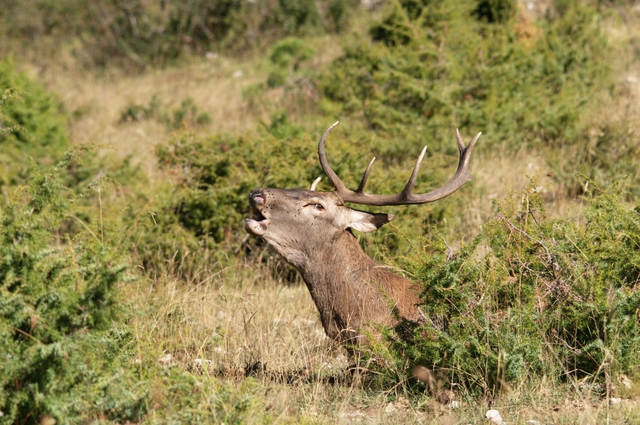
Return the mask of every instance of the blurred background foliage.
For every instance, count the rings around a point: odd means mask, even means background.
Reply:
[[[633,154],[637,153],[637,144],[627,141],[617,145],[629,130],[625,125],[581,120],[595,104],[595,93],[615,89],[607,61],[602,61],[607,41],[600,32],[598,22],[602,17],[594,7],[579,3],[560,9],[553,19],[535,21],[515,14],[515,2],[398,1],[391,3],[385,16],[370,28],[370,38],[347,46],[344,53],[319,79],[326,98],[337,104],[340,116],[357,116],[380,137],[387,137],[398,142],[389,145],[390,155],[407,156],[407,149],[417,150],[428,134],[431,149],[452,153],[455,149],[448,128],[459,127],[465,134],[481,129],[485,132],[482,145],[515,151],[524,147],[536,149],[554,156],[560,151],[570,151],[574,160],[566,160],[558,176],[572,193],[580,193],[580,183],[574,179],[576,170],[590,177],[605,174],[614,180],[634,172]],[[586,154],[582,148],[591,142],[592,134],[610,133],[598,143],[599,156]],[[622,148],[613,154],[614,146]]]
[[[474,162],[491,161],[499,154],[539,153],[556,188],[551,194],[539,180],[493,205],[474,228],[469,199],[486,198],[494,188],[479,178],[456,194],[428,208],[411,206],[394,208],[398,221],[361,240],[368,254],[404,269],[424,287],[423,297],[433,323],[409,335],[388,330],[390,345],[363,352],[364,359],[387,358],[371,383],[387,388],[407,378],[409,362],[442,370],[449,381],[480,397],[528,380],[545,379],[560,383],[586,377],[598,383],[614,375],[638,373],[640,281],[639,140],[629,107],[615,121],[602,111],[604,100],[625,94],[625,88],[615,76],[603,23],[629,4],[624,2],[546,1],[545,13],[530,15],[514,0],[390,0],[385,2],[264,0],[260,1],[8,0],[0,10],[0,238],[0,357],[0,423],[35,423],[44,413],[76,423],[87,415],[117,421],[141,421],[150,410],[176,402],[155,420],[190,420],[189,412],[210,412],[204,420],[240,423],[257,408],[245,393],[260,398],[251,385],[237,389],[207,377],[220,391],[213,396],[192,397],[200,384],[191,375],[153,363],[154,345],[141,346],[131,325],[141,313],[123,296],[134,282],[156,282],[164,273],[190,281],[193,276],[227,271],[230,265],[270,263],[274,254],[242,230],[243,219],[250,215],[247,194],[256,187],[306,187],[322,173],[316,157],[316,137],[338,116],[342,122],[327,144],[329,161],[348,187],[355,187],[372,155],[378,158],[367,190],[376,194],[402,191],[420,149],[428,142],[429,150],[417,186],[426,190],[444,183],[458,163],[453,128],[459,128],[466,139],[482,130]],[[93,73],[116,69],[124,75],[138,75],[214,53],[245,58],[259,56],[264,78],[243,90],[247,111],[266,109],[269,113],[253,131],[243,135],[206,132],[207,125],[218,118],[185,96],[176,108],[156,98],[131,100],[119,113],[118,125],[152,121],[162,124],[169,136],[154,149],[156,177],[152,182],[131,159],[94,154],[101,147],[74,144],[68,128],[75,114],[33,77],[18,69],[11,53],[43,64],[67,53]],[[547,217],[544,204],[560,198],[586,206],[577,216]],[[340,54],[322,63],[315,37],[330,35],[341,42]],[[292,269],[281,265],[269,271],[281,282],[299,281]],[[280,96],[277,110],[265,108],[276,94]],[[456,253],[445,241],[464,241]],[[320,190],[332,190],[323,180]]]
[[[3,24],[0,32],[5,39],[28,40],[43,47],[39,53],[54,56],[57,52],[46,51],[60,41],[71,44],[73,52],[89,66],[104,66],[116,64],[135,70],[168,65],[187,55],[222,49],[230,49],[238,53],[260,49],[277,39],[292,35],[304,36],[328,32],[340,32],[357,5],[354,1],[325,0],[320,2],[308,0],[271,0],[253,1],[231,0],[191,0],[187,1],[169,0],[156,1],[142,0],[101,0],[89,3],[75,0],[56,1],[48,0],[7,0],[0,12],[0,20]]]
[[[17,70],[11,57],[0,61],[0,89],[2,93],[2,98],[0,106],[2,129],[0,136],[0,163],[3,167],[0,171],[0,189],[20,182],[25,171],[24,167],[29,165],[27,159],[30,156],[42,164],[52,164],[62,159],[62,155],[71,147],[66,126],[66,119],[62,103],[53,95],[47,92],[44,87]]]

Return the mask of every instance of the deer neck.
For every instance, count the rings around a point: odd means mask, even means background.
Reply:
[[[304,254],[305,261],[294,264],[302,276],[319,311],[323,326],[328,336],[338,340],[351,340],[359,337],[359,329],[368,322],[386,325],[394,325],[396,321],[392,311],[395,296],[399,287],[404,291],[412,284],[405,279],[376,264],[362,249],[350,231],[344,231],[335,235],[328,244],[325,240]],[[415,305],[418,300],[416,295],[416,300],[412,301]]]
[[[343,281],[354,273],[367,273],[377,265],[362,249],[357,240],[349,230],[345,230],[334,235],[328,240],[321,240],[316,244],[307,244],[297,260],[292,263],[298,270],[312,292],[316,286],[331,284],[335,281]]]

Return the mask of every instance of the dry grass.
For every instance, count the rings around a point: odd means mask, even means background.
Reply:
[[[631,420],[640,420],[640,401],[621,383],[617,383],[615,397],[623,397],[618,404],[610,404],[577,382],[559,387],[551,382],[531,382],[509,390],[492,402],[464,398],[463,394],[458,395],[459,407],[451,409],[439,404],[426,392],[421,396],[408,396],[403,385],[378,393],[361,386],[362,381],[347,371],[350,362],[345,351],[327,339],[320,325],[317,312],[303,284],[283,285],[275,281],[268,269],[249,264],[226,269],[214,275],[203,275],[200,282],[183,282],[167,274],[155,280],[140,281],[135,287],[130,287],[127,298],[135,300],[135,309],[143,313],[133,322],[142,357],[167,367],[188,371],[202,383],[204,392],[215,391],[220,381],[233,386],[239,386],[248,379],[258,383],[258,412],[274,422],[349,423],[430,423],[437,424],[482,423],[488,408],[498,409],[508,423],[526,423],[529,419],[548,424],[624,424]]]
[[[71,122],[71,134],[73,143],[107,145],[120,157],[132,156],[135,163],[141,164],[150,173],[155,169],[154,148],[156,144],[166,142],[171,134],[164,124],[151,119],[135,122],[120,122],[123,111],[131,103],[148,105],[154,96],[168,108],[177,108],[185,98],[192,98],[200,110],[206,111],[212,116],[212,122],[202,130],[214,132],[243,133],[253,129],[260,117],[246,113],[242,93],[243,89],[264,79],[264,73],[254,70],[253,63],[240,63],[234,59],[218,57],[207,61],[201,60],[175,68],[154,71],[140,75],[122,75],[116,72],[99,75],[89,72],[62,72],[56,67],[39,70],[31,68],[30,73],[40,73],[39,78],[62,99],[71,114],[77,116]]]
[[[125,291],[140,314],[134,321],[140,354],[169,367],[184,368],[207,385],[214,385],[209,376],[237,386],[250,375],[263,389],[260,402],[273,422],[365,423],[483,423],[488,404],[461,398],[459,409],[449,410],[437,404],[426,394],[408,401],[401,385],[383,393],[371,393],[346,371],[349,361],[344,351],[327,340],[320,325],[317,311],[304,284],[284,285],[275,281],[267,269],[247,264],[212,274],[201,273],[198,278],[187,283],[169,274],[140,281]],[[300,112],[296,105],[282,100],[281,93],[269,92],[257,108],[249,108],[242,94],[247,87],[266,80],[265,64],[258,59],[241,62],[232,58],[218,57],[210,60],[198,59],[179,67],[133,76],[106,73],[101,75],[78,70],[66,71],[56,67],[23,66],[60,96],[71,113],[78,111],[71,125],[73,143],[109,144],[121,156],[131,156],[154,177],[156,172],[153,153],[154,146],[167,140],[171,135],[165,126],[152,120],[118,123],[123,110],[131,102],[147,104],[155,94],[162,103],[175,106],[188,96],[213,118],[203,132],[248,133],[276,109],[284,108],[294,117]],[[524,423],[530,419],[545,424],[622,424],[640,420],[638,393],[622,390],[623,401],[614,405],[578,388],[578,383],[557,388],[551,382],[538,382],[510,390],[491,404],[510,423]],[[480,155],[472,167],[475,178],[486,190],[469,201],[469,208],[464,212],[468,229],[478,228],[492,212],[491,202],[527,185],[527,176],[546,175],[551,171],[542,154],[523,149],[514,156],[497,153]],[[628,14],[623,26],[613,20],[604,24],[607,33],[622,52],[617,66],[622,86],[627,88],[622,97],[603,99],[604,110],[593,112],[606,120],[628,120],[636,133],[640,125],[640,79],[637,50],[640,31],[640,14]],[[551,177],[544,177],[540,180],[546,185],[551,216],[571,216],[571,200],[562,197]],[[310,67],[320,67],[339,53],[339,43],[327,36],[314,42],[319,54]]]
[[[150,71],[140,75],[128,75],[113,69],[101,72],[84,70],[71,58],[59,62],[39,61],[22,61],[21,66],[28,74],[42,82],[62,100],[72,118],[70,123],[72,143],[106,145],[120,157],[131,156],[135,164],[140,164],[154,178],[155,165],[154,148],[156,144],[165,142],[169,139],[171,130],[164,125],[152,119],[129,122],[121,122],[122,113],[129,104],[148,105],[154,96],[161,105],[169,110],[177,108],[184,99],[191,98],[200,111],[208,113],[212,119],[210,123],[197,129],[204,133],[219,133],[240,134],[251,133],[261,121],[269,122],[272,112],[285,109],[292,119],[302,119],[313,105],[301,108],[298,99],[292,99],[280,90],[267,91],[257,105],[250,105],[243,94],[248,88],[267,81],[268,61],[263,57],[255,57],[243,60],[215,54],[206,58],[194,58],[177,67]],[[332,61],[341,51],[340,43],[336,42],[335,37],[324,36],[307,41],[318,53],[304,66],[310,69],[319,69]]]

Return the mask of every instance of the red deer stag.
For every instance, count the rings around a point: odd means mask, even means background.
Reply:
[[[426,152],[424,148],[403,191],[394,195],[373,195],[365,193],[364,189],[374,159],[370,162],[356,191],[347,189],[328,163],[325,153],[325,143],[337,122],[326,130],[319,142],[318,151],[321,166],[335,188],[333,192],[314,191],[320,178],[314,182],[309,190],[260,188],[250,192],[249,199],[255,218],[245,220],[244,227],[248,233],[262,237],[282,256],[300,272],[319,311],[322,324],[327,336],[342,343],[359,343],[362,338],[361,329],[368,324],[395,326],[400,318],[417,323],[425,323],[426,317],[420,308],[419,285],[378,265],[362,250],[350,229],[371,233],[393,219],[395,215],[360,211],[343,206],[346,202],[364,205],[385,206],[429,203],[450,195],[471,179],[468,169],[471,153],[480,133],[466,147],[457,129],[456,133],[460,156],[457,171],[451,180],[443,186],[428,193],[412,194],[421,162]]]

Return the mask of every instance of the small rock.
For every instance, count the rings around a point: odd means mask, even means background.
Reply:
[[[345,413],[340,413],[338,416],[347,420],[347,422],[361,422],[365,416],[364,412],[360,411],[354,411],[356,412]]]
[[[158,359],[158,361],[162,364],[167,365],[171,363],[173,359],[173,358],[172,354],[169,353],[164,356]]]
[[[493,424],[498,425],[504,425],[506,424],[503,420],[500,414],[497,410],[491,409],[486,412],[486,418],[490,420]]]
[[[232,77],[237,79],[238,78],[242,77],[243,76],[243,72],[242,70],[238,70],[233,73]]]
[[[450,410],[456,409],[460,407],[460,403],[457,401],[454,400],[445,406],[450,409],[452,409]]]
[[[212,360],[206,359],[202,359],[198,358],[193,361],[195,367],[198,371],[202,371],[205,366],[208,368],[212,366],[213,364]]]
[[[622,375],[618,378],[621,383],[625,388],[625,389],[630,390],[633,386],[632,382],[626,375]]]
[[[49,415],[43,415],[40,419],[40,425],[55,425],[56,423],[56,419]]]
[[[385,413],[387,414],[391,414],[398,410],[397,409],[392,402],[389,402],[385,408]]]
[[[344,368],[348,366],[349,365],[349,361],[348,357],[343,354],[339,354],[333,359],[333,363],[339,365],[339,366]]]
[[[611,397],[609,401],[611,405],[618,405],[622,403],[622,399],[620,398]]]
[[[540,425],[540,423],[538,421],[534,420],[530,419],[532,420],[527,420],[526,423],[528,425]]]

